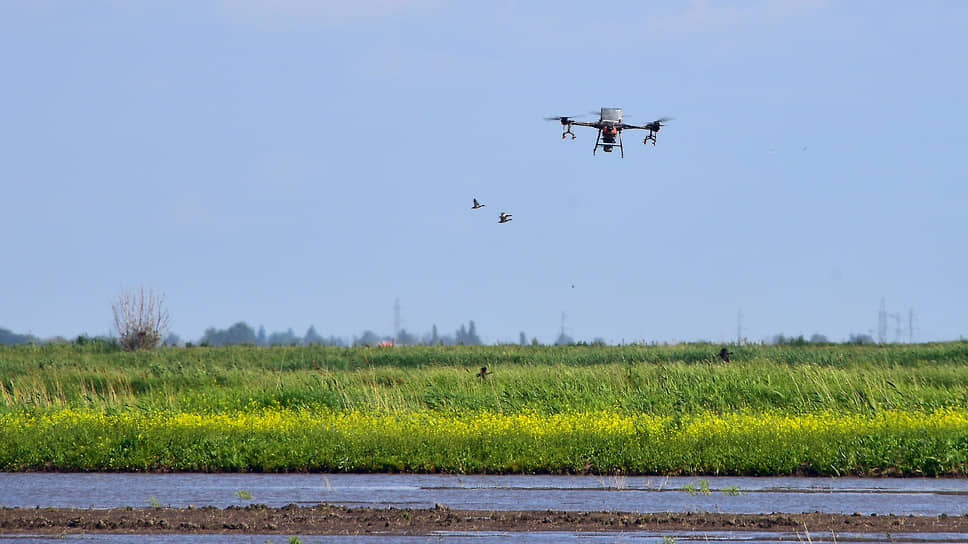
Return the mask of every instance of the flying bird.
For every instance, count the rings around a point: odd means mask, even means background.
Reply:
[[[473,204],[472,209],[478,209],[482,207],[485,207],[485,205],[478,202],[476,198],[473,199]]]
[[[512,215],[505,212],[502,212],[499,217],[499,223],[504,223],[509,222],[513,219],[511,219]]]

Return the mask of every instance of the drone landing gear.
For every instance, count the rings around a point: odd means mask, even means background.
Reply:
[[[571,125],[568,125],[566,130],[564,131],[562,135],[562,139],[563,139],[567,138],[565,137],[570,134],[572,139],[576,139],[576,135],[572,132],[571,127]]]
[[[655,147],[656,143],[656,135],[654,132],[650,131],[643,141],[643,144],[647,144],[651,141]]]
[[[603,143],[599,143],[602,135],[602,129],[599,129],[595,146],[593,150],[593,155],[596,154],[598,147],[602,147],[605,152],[611,152],[614,147],[619,146],[621,158],[624,158],[624,148],[621,131],[617,132],[618,140],[617,146],[615,141]]]

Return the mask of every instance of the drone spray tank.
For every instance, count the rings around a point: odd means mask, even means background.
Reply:
[[[610,108],[602,107],[600,111],[600,131],[599,136],[603,143],[599,144],[596,140],[596,149],[600,144],[604,152],[612,152],[617,136],[619,140],[618,144],[621,149],[620,132],[619,127],[622,123],[622,108]]]
[[[600,113],[600,118],[601,122],[606,123],[614,123],[618,124],[622,123],[622,108],[610,108],[602,107]]]

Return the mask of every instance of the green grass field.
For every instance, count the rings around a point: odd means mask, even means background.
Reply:
[[[733,346],[733,363],[718,361],[718,345],[694,344],[667,346],[488,346],[368,348],[282,347],[166,348],[148,352],[124,353],[103,344],[1,347],[0,352],[0,468],[11,470],[297,470],[604,473],[647,474],[899,474],[961,475],[968,465],[968,342],[935,344],[869,346],[841,345]],[[477,370],[486,366],[492,374],[481,380]]]

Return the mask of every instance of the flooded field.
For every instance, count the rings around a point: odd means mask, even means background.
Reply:
[[[644,512],[802,513],[807,512],[959,516],[968,514],[968,479],[915,479],[695,477],[541,476],[479,476],[390,474],[158,474],[100,473],[0,473],[0,506],[104,508],[158,505],[175,507],[262,504],[272,507],[325,503],[368,507],[428,508],[440,503],[454,509],[483,510],[546,510]]]
[[[473,510],[485,513],[526,511],[593,512],[673,513],[727,515],[763,514],[790,515],[822,512],[851,516],[915,516],[968,517],[968,479],[757,478],[737,477],[476,476],[393,474],[188,474],[77,473],[0,473],[0,507],[22,509],[18,515],[43,516],[45,508],[103,509],[133,507],[138,511],[152,511],[151,507],[229,509],[257,505],[278,509],[290,505],[307,507],[324,503],[356,508],[454,511],[462,516]],[[371,528],[350,530],[369,534],[328,535],[292,535],[252,532],[225,534],[178,533],[124,534],[82,530],[27,535],[0,529],[0,542],[98,542],[121,544],[149,542],[170,543],[290,542],[291,537],[303,542],[368,543],[374,544],[552,542],[556,544],[622,542],[669,544],[676,541],[771,542],[891,542],[968,543],[968,532],[903,532],[903,524],[894,532],[861,529],[854,525],[838,525],[855,531],[814,531],[790,522],[761,531],[752,526],[734,530],[642,530],[630,524],[629,530],[594,531],[576,524],[573,531],[560,531],[561,522],[545,531],[533,530],[534,524],[515,530],[448,531],[432,524],[422,535],[381,533]]]

